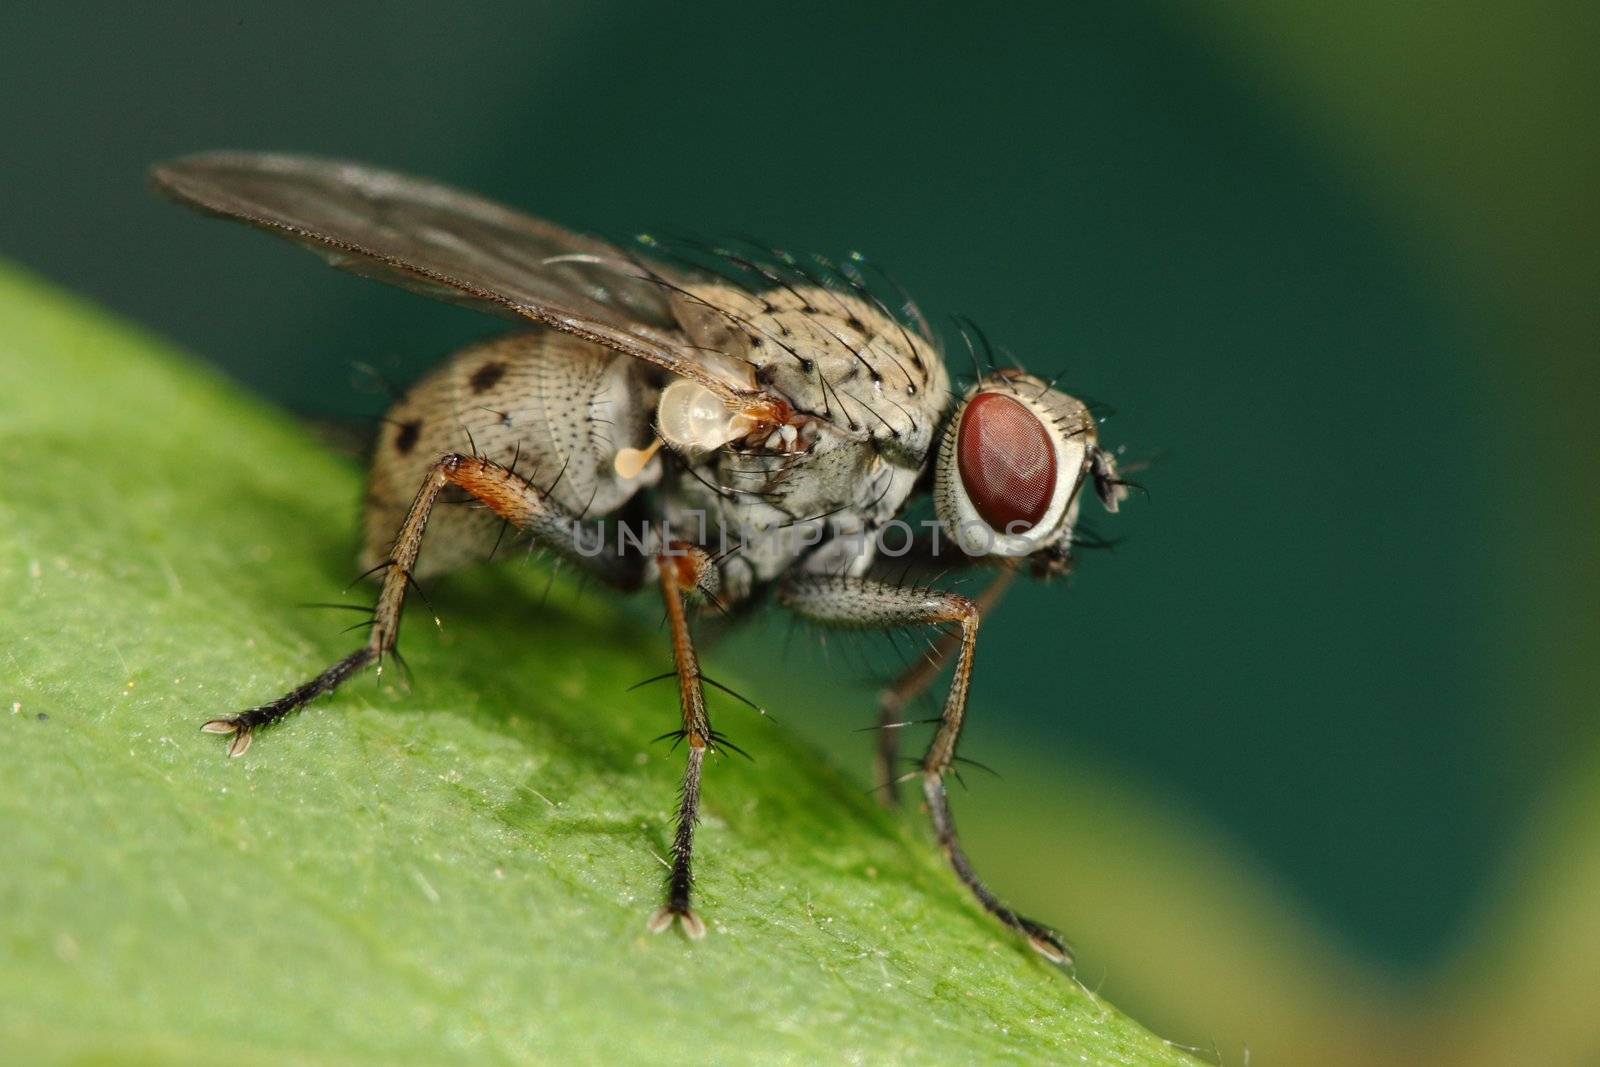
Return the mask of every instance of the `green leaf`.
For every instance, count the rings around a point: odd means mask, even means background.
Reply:
[[[0,270],[0,984],[0,1060],[141,1063],[746,1062],[1191,1063],[1041,960],[982,913],[944,867],[915,813],[897,821],[774,723],[713,694],[713,714],[758,761],[714,761],[708,771],[697,893],[712,934],[701,944],[644,930],[662,884],[682,755],[648,741],[678,720],[672,686],[627,687],[671,664],[661,635],[633,625],[600,593],[584,596],[534,566],[509,564],[456,577],[433,592],[444,630],[412,611],[405,640],[417,681],[408,693],[393,673],[363,678],[263,736],[237,761],[199,723],[282,691],[360,641],[338,631],[356,616],[296,606],[308,601],[368,602],[365,585],[348,593],[359,471],[161,344],[10,270]]]

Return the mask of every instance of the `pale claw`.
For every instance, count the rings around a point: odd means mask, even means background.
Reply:
[[[680,923],[685,934],[689,939],[697,941],[704,939],[708,930],[703,921],[691,910],[680,911],[667,907],[662,907],[653,914],[647,924],[647,929],[652,933],[659,934],[666,931],[676,920]]]
[[[1027,920],[1023,920],[1025,934],[1031,947],[1042,956],[1054,964],[1065,967],[1070,967],[1074,961],[1070,951],[1054,933]]]
[[[223,735],[233,735],[233,739],[227,750],[227,754],[231,759],[242,755],[249,749],[252,739],[252,731],[247,727],[242,728],[237,721],[228,719],[209,721],[202,725],[201,730],[208,733]]]

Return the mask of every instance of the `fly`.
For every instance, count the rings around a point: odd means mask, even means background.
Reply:
[[[228,755],[242,756],[257,733],[394,653],[404,599],[416,578],[484,559],[510,527],[622,591],[654,587],[663,599],[677,679],[686,762],[664,902],[647,926],[703,938],[706,926],[691,906],[693,841],[706,754],[730,747],[709,721],[692,633],[693,614],[708,605],[730,614],[766,598],[815,623],[862,630],[926,626],[938,632],[931,649],[880,695],[877,769],[890,804],[903,781],[918,780],[940,846],[955,873],[987,911],[1056,963],[1071,958],[1059,935],[1003,905],[977,877],[959,844],[946,792],[965,715],[980,621],[1020,570],[1042,579],[1068,572],[1083,486],[1114,512],[1127,491],[1085,405],[1025,371],[979,367],[972,386],[955,395],[939,346],[915,308],[892,311],[856,266],[799,260],[783,253],[712,248],[624,250],[453,189],[359,165],[284,155],[209,153],[162,164],[152,172],[157,190],[203,212],[244,222],[307,246],[339,268],[513,320],[521,330],[462,350],[414,386],[389,412],[374,452],[363,519],[362,566],[382,581],[365,644],[276,699],[201,727],[229,738]],[[895,776],[901,710],[954,660],[953,676],[931,745],[911,774]],[[988,584],[973,598],[887,575],[943,573],[956,567],[989,571]],[[938,520],[913,529],[900,516],[930,494]]]

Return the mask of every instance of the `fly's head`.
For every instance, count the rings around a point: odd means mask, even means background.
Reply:
[[[1084,404],[1028,373],[1007,370],[990,374],[974,385],[958,403],[945,428],[935,462],[934,499],[941,526],[963,551],[971,556],[1029,560],[1039,577],[1064,573],[1070,564],[1073,531],[1084,485],[1089,483],[1107,511],[1116,512],[1128,489],[1118,477],[1113,457],[1099,447],[1096,422]]]

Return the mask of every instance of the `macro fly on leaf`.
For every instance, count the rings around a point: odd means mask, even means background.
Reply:
[[[730,247],[640,240],[638,250],[614,247],[456,190],[364,166],[285,155],[210,153],[159,165],[152,174],[158,191],[208,214],[239,220],[310,247],[339,268],[511,319],[519,330],[458,352],[394,404],[374,449],[363,520],[362,566],[381,581],[365,644],[284,695],[202,728],[229,737],[228,755],[242,756],[257,733],[393,653],[405,598],[417,578],[485,559],[510,528],[622,591],[655,586],[664,601],[678,687],[686,761],[664,903],[648,920],[657,933],[676,923],[693,939],[707,929],[691,906],[693,840],[706,754],[731,747],[710,723],[692,633],[692,611],[709,606],[735,619],[768,599],[817,624],[858,629],[934,628],[934,643],[881,696],[878,771],[887,802],[897,803],[899,782],[918,780],[942,852],[984,908],[1054,962],[1071,960],[1055,932],[1008,909],[977,877],[959,843],[946,792],[965,715],[980,621],[1019,571],[1044,579],[1068,572],[1084,486],[1113,512],[1128,492],[1085,404],[1025,371],[978,362],[971,387],[953,394],[940,346],[919,311],[855,257],[839,264],[738,242]],[[954,659],[953,677],[930,746],[912,773],[895,776],[902,708]],[[938,574],[985,569],[991,577],[974,599],[932,586]],[[912,529],[900,517],[930,493],[938,520]]]

